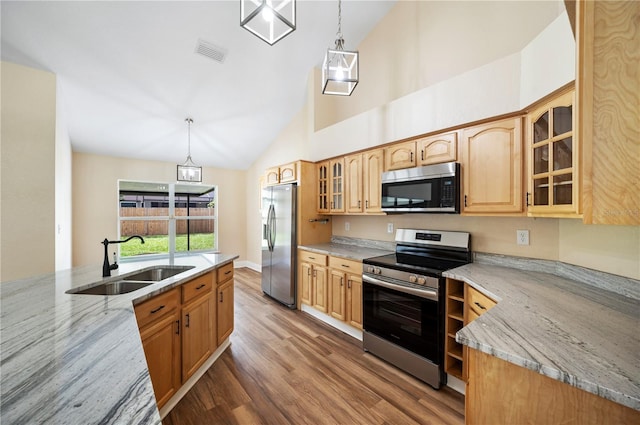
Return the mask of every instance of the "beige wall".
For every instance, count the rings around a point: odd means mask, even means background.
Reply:
[[[73,153],[73,265],[100,264],[103,259],[103,250],[100,242],[105,238],[116,239],[118,222],[117,217],[118,200],[117,185],[118,179],[145,181],[170,182],[175,181],[176,171],[176,164],[170,163],[119,158],[80,153]],[[218,249],[227,254],[238,254],[240,262],[245,259],[247,235],[244,211],[246,210],[246,183],[244,171],[218,169],[203,167],[203,183],[218,186]]]
[[[353,94],[348,97],[332,96],[317,96],[315,106],[315,131],[430,86],[520,51],[549,24],[564,11],[563,1],[519,1],[515,2],[495,1],[399,1],[357,48],[360,53],[360,80]],[[356,48],[346,40],[347,50]]]
[[[0,281],[6,281],[55,271],[55,238],[54,234],[55,204],[55,185],[56,79],[54,74],[5,62],[1,63],[1,156],[1,212]]]
[[[71,238],[72,224],[72,174],[72,150],[62,101],[63,95],[58,83],[56,99],[56,126],[55,149],[55,260],[56,271],[72,268],[72,242]]]

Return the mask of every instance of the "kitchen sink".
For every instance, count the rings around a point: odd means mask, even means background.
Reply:
[[[88,287],[72,289],[65,292],[69,294],[109,295],[117,295],[132,292],[181,273],[196,267],[194,266],[170,266],[157,266],[141,271],[128,274],[120,277],[119,279],[95,284]]]
[[[127,275],[122,277],[122,280],[127,281],[150,281],[155,282],[163,280],[193,268],[195,266],[160,266],[141,271],[133,274]]]

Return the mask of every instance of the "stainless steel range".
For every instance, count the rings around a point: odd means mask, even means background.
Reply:
[[[445,281],[442,272],[471,262],[470,233],[407,229],[398,229],[395,238],[397,244],[395,254],[363,259],[363,349],[373,354],[420,379],[437,389],[446,382],[443,364],[444,352],[444,330],[445,312],[444,303]]]

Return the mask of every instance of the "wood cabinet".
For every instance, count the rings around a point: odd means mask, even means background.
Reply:
[[[637,28],[640,11],[640,2],[577,1],[576,6],[576,37],[577,57],[576,80],[576,124],[575,139],[580,141],[582,184],[582,207],[583,221],[588,224],[640,225],[640,135],[638,121],[640,114],[640,103],[638,96],[640,85],[638,74],[640,35]]]
[[[469,376],[466,388],[465,407],[465,424],[563,424],[584,425],[629,424],[640,423],[640,413],[635,410],[538,373],[474,349],[468,349]]]
[[[471,127],[463,130],[460,155],[461,159],[463,179],[463,191],[462,214],[468,214],[481,213],[485,215],[509,213],[523,213],[522,166],[522,117],[515,117]]]
[[[330,311],[332,316],[337,319],[341,320],[354,327],[362,330],[362,262],[335,256],[329,256],[329,266],[331,275],[330,296]]]
[[[409,142],[397,143],[384,149],[384,158],[386,169],[387,171],[399,169],[415,167],[417,163],[416,160],[416,141],[411,141]]]
[[[345,157],[345,171],[346,183],[345,187],[346,205],[346,213],[381,213],[381,177],[383,170],[384,151],[381,149],[376,149],[359,154],[351,155]]]
[[[315,308],[324,313],[328,313],[328,279],[327,256],[323,254],[319,254],[309,251],[299,250],[299,268],[298,281],[300,297],[300,301]]]
[[[141,303],[134,307],[146,359],[158,407],[162,407],[177,393],[180,388],[211,356],[215,350],[231,333],[233,329],[233,263],[228,263],[222,267],[193,279]]]
[[[181,385],[181,357],[180,295],[178,289],[174,289],[136,306],[135,311],[139,326],[141,339],[158,407],[162,407],[177,392]]]
[[[465,283],[455,279],[447,278],[446,285],[446,303],[445,307],[446,311],[445,334],[445,372],[466,382],[468,374],[466,356],[467,358],[467,348],[455,341],[455,334],[464,327],[495,306],[497,302]]]
[[[579,150],[577,141],[574,136],[574,91],[570,90],[561,94],[539,106],[528,114],[527,121],[528,190],[526,195],[528,216],[576,216],[580,211]]]
[[[218,282],[217,291],[217,344],[220,345],[230,336],[234,328],[234,292],[233,269],[233,264],[232,263],[222,267],[217,270],[217,278]]]
[[[344,157],[318,163],[317,168],[318,181],[317,194],[318,203],[317,208],[317,212],[321,214],[340,213],[345,213],[345,207],[344,191],[345,183],[345,168]]]
[[[440,134],[422,138],[416,141],[417,149],[419,153],[418,164],[422,166],[426,165],[457,161],[457,132],[449,132],[451,133]]]
[[[210,290],[187,303],[182,308],[182,327],[183,331],[182,338],[182,383],[186,382],[193,374],[208,358],[212,353],[214,348],[210,328],[211,324],[210,311]]]
[[[295,182],[297,179],[297,169],[296,162],[291,163],[279,166],[268,168],[265,173],[265,179],[266,185],[273,185],[277,184]]]

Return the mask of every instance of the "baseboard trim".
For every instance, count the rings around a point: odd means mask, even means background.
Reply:
[[[161,419],[164,419],[168,414],[197,382],[207,371],[230,345],[230,341],[228,337],[212,354],[206,362],[186,381],[171,399],[159,410]]]
[[[447,374],[447,383],[446,385],[452,389],[465,396],[465,392],[466,386],[465,382],[454,376]]]
[[[326,314],[312,307],[305,304],[301,304],[300,310],[314,317],[347,334],[361,341],[362,341],[363,337],[362,331],[349,325]]]
[[[245,267],[255,271],[261,273],[261,265],[245,260],[241,261],[235,261],[234,264],[234,268],[241,268]]]

